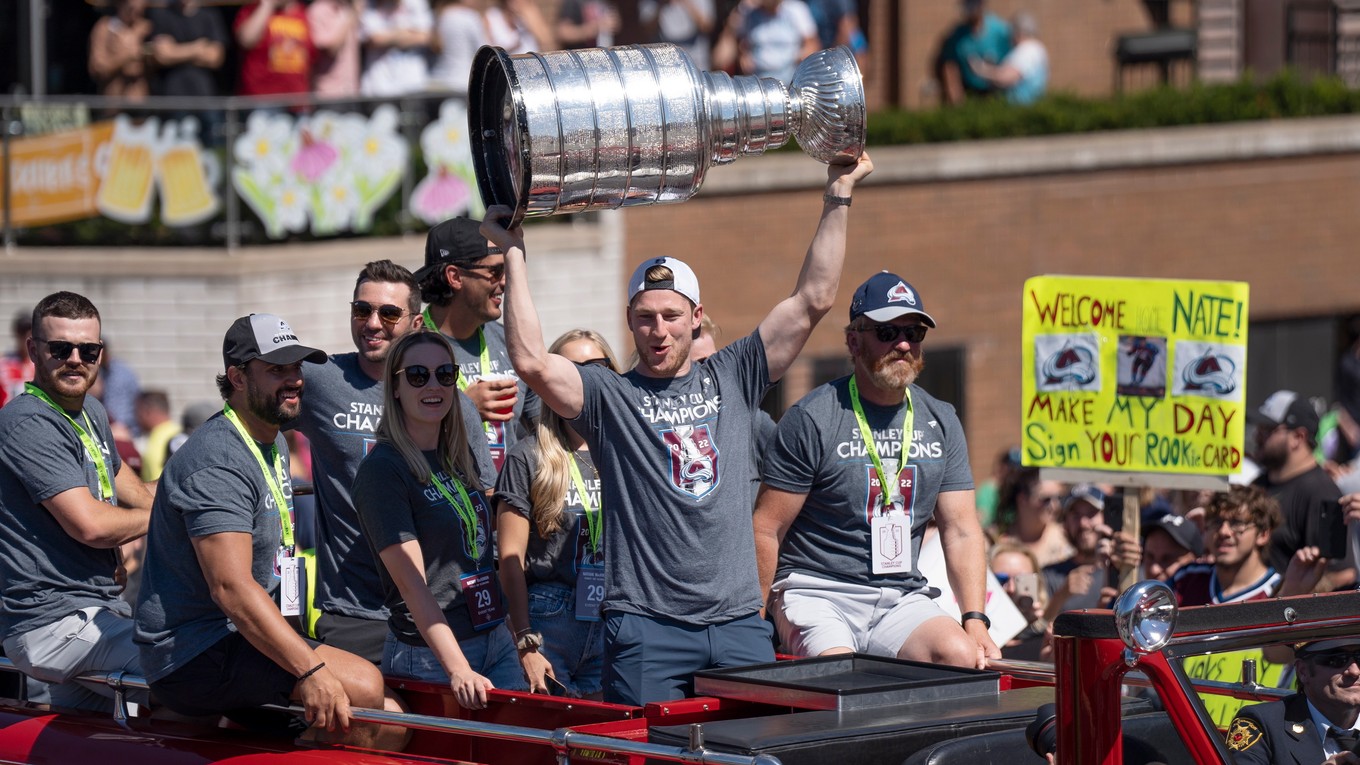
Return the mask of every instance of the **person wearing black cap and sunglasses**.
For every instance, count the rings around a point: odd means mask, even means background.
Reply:
[[[900,276],[884,271],[868,279],[853,295],[845,337],[855,372],[814,389],[783,416],[769,452],[753,521],[761,587],[786,651],[807,656],[854,652],[979,668],[1001,655],[989,633],[990,622],[985,613],[986,540],[978,518],[964,432],[955,410],[914,384],[924,365],[923,343],[936,322],[925,310],[920,294]],[[917,563],[927,524],[933,520],[939,528],[949,578],[962,614],[962,624],[937,606]]]
[[[1360,637],[1344,637],[1309,642],[1295,647],[1294,667],[1300,692],[1279,700],[1243,707],[1227,728],[1226,743],[1238,765],[1309,765],[1325,763],[1332,765],[1353,765],[1358,761],[1356,751],[1360,710]]]
[[[423,316],[427,328],[443,333],[453,345],[459,370],[458,388],[471,398],[480,414],[495,468],[500,471],[507,451],[519,438],[521,421],[528,430],[536,420],[539,403],[516,374],[507,351],[504,327],[498,321],[505,288],[504,254],[480,233],[478,221],[456,217],[433,226],[426,237],[425,265],[415,272],[422,299],[428,304]]]
[[[223,342],[224,372],[216,377],[223,410],[202,425],[166,463],[152,513],[142,588],[138,596],[136,624],[144,673],[154,695],[174,712],[196,716],[225,715],[247,726],[298,732],[292,715],[270,716],[255,708],[260,705],[302,703],[314,736],[359,745],[390,746],[401,738],[381,735],[372,725],[350,724],[350,706],[381,708],[387,701],[381,674],[373,664],[354,654],[301,638],[284,616],[300,616],[305,598],[305,568],[296,554],[287,445],[279,427],[299,416],[304,389],[303,362],[325,363],[325,352],[303,345],[286,321],[272,314],[253,314],[234,321]]]
[[[316,503],[316,590],[313,604],[320,613],[315,622],[315,636],[322,641],[380,664],[388,629],[384,594],[377,561],[365,541],[350,490],[360,464],[376,443],[376,431],[383,412],[384,364],[395,342],[412,331],[421,331],[420,296],[416,280],[406,268],[386,259],[367,263],[358,275],[348,313],[354,352],[330,355],[326,363],[307,368],[307,391],[299,417],[283,425],[303,433],[310,443]],[[478,438],[468,444],[484,485],[493,485],[497,475],[484,439]],[[470,400],[458,408],[468,432],[480,432],[482,422]]]
[[[140,671],[130,608],[119,596],[122,587],[115,574],[120,567],[119,546],[145,536],[153,497],[132,468],[120,462],[105,409],[88,391],[97,379],[102,351],[100,313],[86,297],[70,292],[57,292],[42,299],[33,312],[33,330],[25,348],[34,365],[33,379],[19,396],[0,410],[0,591],[5,603],[0,619],[5,654],[26,674],[52,684],[51,702],[62,706],[95,710],[113,708],[103,692],[66,680],[89,671]]]
[[[1320,586],[1321,591],[1330,591],[1352,583],[1356,572],[1344,565],[1346,529],[1342,510],[1339,504],[1342,493],[1314,456],[1320,417],[1310,400],[1292,391],[1282,390],[1270,395],[1258,410],[1248,412],[1247,421],[1255,426],[1255,459],[1263,471],[1253,484],[1267,491],[1279,504],[1283,521],[1272,537],[1269,549],[1270,564],[1278,571],[1286,571],[1292,558],[1303,548],[1318,547],[1318,555],[1328,560],[1328,570]],[[1337,547],[1327,549],[1333,540]]]

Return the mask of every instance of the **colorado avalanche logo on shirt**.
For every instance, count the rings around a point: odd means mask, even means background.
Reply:
[[[904,302],[914,306],[917,302],[913,292],[904,282],[900,281],[887,292],[887,298],[889,302]]]
[[[673,429],[662,431],[660,435],[667,446],[670,459],[670,476],[673,486],[682,492],[696,498],[702,498],[718,485],[719,477],[719,455],[708,424],[691,426],[677,426]]]

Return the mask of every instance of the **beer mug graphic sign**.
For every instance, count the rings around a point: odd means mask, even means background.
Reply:
[[[469,130],[478,185],[486,205],[504,204],[514,209],[513,223],[527,217],[686,201],[697,193],[709,168],[784,145],[793,136],[805,153],[823,162],[850,162],[862,155],[867,126],[862,76],[849,49],[843,46],[814,53],[801,63],[788,87],[777,79],[699,71],[682,48],[670,43],[512,55],[497,47],[483,46],[474,57],[469,86]]]
[[[162,222],[169,226],[186,226],[201,222],[214,216],[219,208],[219,200],[214,190],[220,176],[220,166],[215,156],[203,151],[197,139],[198,124],[195,118],[187,117],[177,123],[172,121],[165,124],[156,160],[156,176],[159,184]]]
[[[158,118],[149,118],[140,126],[134,125],[126,115],[116,117],[111,141],[101,150],[95,166],[102,176],[95,200],[96,209],[104,216],[125,223],[143,223],[149,219],[153,194],[157,146]]]

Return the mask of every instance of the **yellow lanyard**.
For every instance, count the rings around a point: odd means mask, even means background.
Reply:
[[[589,543],[591,553],[596,554],[599,550],[601,528],[600,526],[599,509],[591,507],[589,494],[586,489],[582,476],[578,466],[576,457],[573,453],[569,464],[570,476],[577,491],[586,517]]]
[[[25,392],[38,398],[46,403],[55,411],[61,414],[74,428],[80,440],[94,462],[100,488],[100,499],[105,502],[113,502],[114,496],[110,467],[103,458],[103,451],[95,441],[93,435],[95,428],[83,408],[81,413],[86,427],[82,428],[65,410],[60,407],[43,391],[30,383],[25,383]]]
[[[229,404],[224,404],[224,416],[233,424],[249,452],[255,457],[270,490],[274,497],[279,514],[282,532],[282,546],[289,548],[294,547],[294,534],[292,521],[281,485],[287,480],[282,471],[282,460],[277,458],[277,447],[270,446],[271,457],[275,457],[273,476],[254,439],[245,428]]]
[[[469,549],[472,551],[472,558],[475,563],[480,561],[481,550],[477,540],[478,519],[470,498],[461,481],[456,478],[452,481],[460,498],[456,501],[432,472],[429,479],[457,513],[462,521]]]
[[[481,374],[485,375],[491,373],[489,348],[485,338],[483,329],[479,327],[478,332],[478,337],[480,349],[479,356],[479,366]],[[428,306],[422,313],[423,320],[427,329],[431,331],[439,331]],[[461,373],[461,367],[455,364],[458,373],[457,386],[460,391],[465,391],[469,384],[469,380]],[[484,430],[490,435],[493,426],[490,422],[483,421]]]
[[[878,453],[873,432],[869,427],[860,401],[856,377],[852,374],[848,386],[853,408],[862,437],[866,444],[866,448],[880,480],[880,497],[886,513],[891,507],[891,499],[897,493],[896,476],[893,476],[891,485]],[[905,391],[906,412],[904,417],[901,453],[899,461],[899,470],[907,464],[910,447],[914,434],[914,410],[909,386]]]

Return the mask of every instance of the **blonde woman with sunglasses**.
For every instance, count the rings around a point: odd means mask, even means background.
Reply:
[[[500,574],[520,661],[531,691],[600,698],[603,666],[603,625],[599,613],[604,587],[603,527],[598,475],[582,438],[557,414],[544,407],[535,434],[511,448],[497,487],[497,513]],[[615,357],[605,340],[595,331],[575,328],[559,337],[548,350],[581,365],[601,365],[617,372]]]
[[[485,708],[490,688],[525,689],[511,638],[505,627],[501,595],[493,567],[490,503],[468,450],[452,348],[440,333],[419,331],[399,338],[388,357],[385,371],[384,414],[376,432],[377,444],[360,466],[352,491],[365,537],[381,562],[380,572],[391,617],[381,666],[385,675],[448,683],[459,705],[471,709]]]

